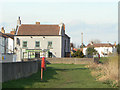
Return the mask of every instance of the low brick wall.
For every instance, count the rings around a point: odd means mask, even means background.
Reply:
[[[53,64],[57,63],[70,64],[88,64],[93,63],[98,61],[93,58],[46,58],[48,64],[49,63]]]
[[[3,62],[2,65],[2,82],[5,82],[9,80],[13,80],[25,77],[32,75],[34,73],[38,72],[40,69],[41,61],[27,61],[25,62]]]

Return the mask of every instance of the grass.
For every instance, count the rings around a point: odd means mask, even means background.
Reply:
[[[108,62],[109,58],[110,57],[100,57],[99,63],[102,63],[103,64]]]
[[[92,76],[89,69],[84,67],[86,66],[85,65],[81,65],[67,64],[50,64],[48,66],[47,64],[47,69],[48,70],[44,71],[44,74],[43,81],[40,80],[40,72],[36,73],[29,77],[16,80],[14,80],[3,83],[3,88],[109,88],[112,87],[108,84],[105,84],[101,82],[95,81],[97,80],[93,77]]]
[[[87,66],[89,67],[91,71],[91,73],[92,75],[96,77],[97,80],[102,82],[105,83],[109,83],[111,86],[116,88],[117,86],[118,88],[118,55],[114,55],[116,56],[105,57],[107,58],[101,58],[101,60],[99,60],[103,63],[101,64],[94,64],[96,63]]]

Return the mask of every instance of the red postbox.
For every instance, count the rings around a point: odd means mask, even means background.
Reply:
[[[45,57],[43,57],[41,63],[41,81],[43,77],[43,68],[45,71],[46,68]]]
[[[45,57],[43,57],[41,63],[41,68],[46,69],[46,68],[45,65],[46,67],[45,62]]]

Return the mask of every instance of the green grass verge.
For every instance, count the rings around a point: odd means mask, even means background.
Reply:
[[[108,62],[109,58],[110,57],[101,57],[99,61],[99,62],[103,64]]]
[[[48,70],[44,71],[44,74],[43,81],[40,80],[40,72],[36,73],[29,77],[16,80],[14,80],[3,83],[3,88],[110,88],[109,84],[105,84],[101,82],[96,81],[94,77],[91,76],[90,71],[89,69],[84,67],[86,65],[82,65],[66,64],[49,64],[51,65],[47,65],[47,69]]]

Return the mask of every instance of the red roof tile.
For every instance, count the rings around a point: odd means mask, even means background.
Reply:
[[[85,47],[88,47],[92,46],[97,47],[113,47],[113,45],[109,43],[94,43],[93,45],[89,44]]]
[[[23,24],[19,27],[17,35],[59,35],[59,31],[60,29],[59,25],[39,25],[37,24],[33,25],[29,25]]]

